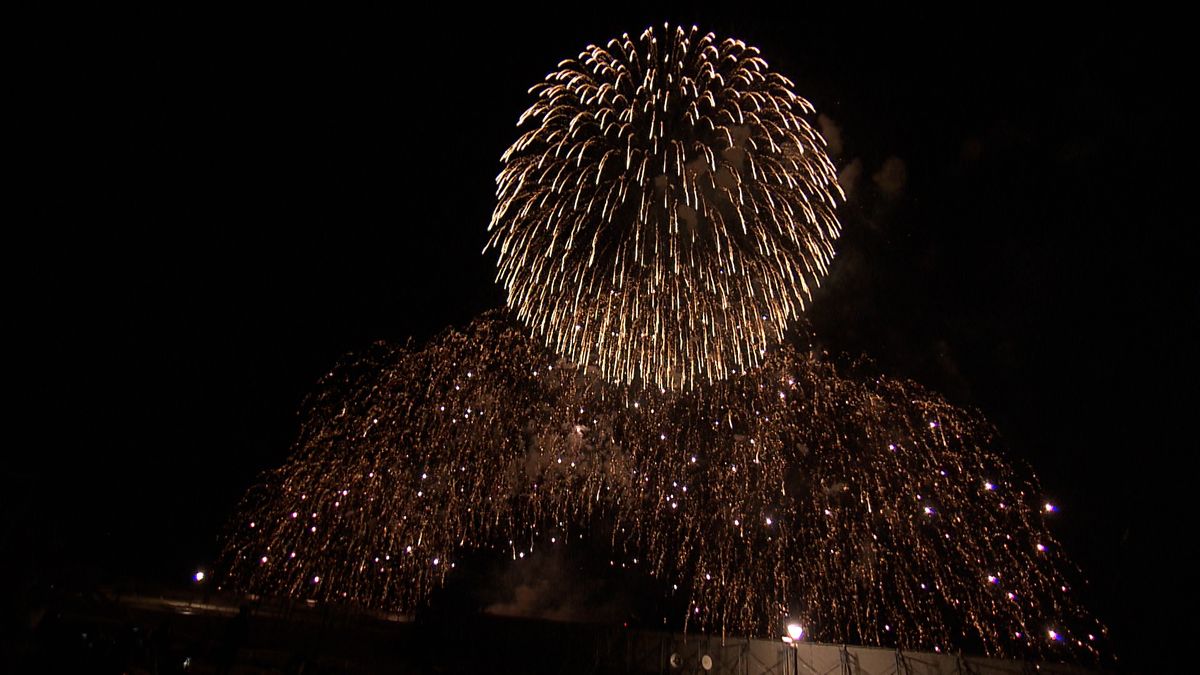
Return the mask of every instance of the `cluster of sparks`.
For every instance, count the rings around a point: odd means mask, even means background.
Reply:
[[[827,269],[840,228],[834,209],[842,195],[822,137],[803,117],[814,109],[792,91],[792,81],[770,70],[754,46],[690,29],[663,27],[588,48],[530,89],[537,97],[518,124],[531,127],[504,153],[489,245],[499,251],[499,278],[517,315],[554,350],[581,365],[596,367],[609,380],[675,390],[713,382],[760,365],[769,346],[782,340],[789,322],[799,316]]]
[[[225,552],[225,565],[236,585],[255,592],[351,602],[392,611],[415,611],[470,550],[502,548],[517,561],[544,547],[562,546],[585,531],[605,533],[615,563],[642,570],[683,593],[689,622],[709,630],[770,636],[785,614],[799,617],[817,640],[935,649],[972,644],[997,654],[1041,653],[1065,646],[1092,651],[1103,630],[1072,603],[1058,546],[1044,524],[1050,513],[1034,485],[1017,477],[993,451],[992,429],[984,421],[905,381],[845,374],[819,357],[787,347],[772,351],[760,368],[694,392],[622,387],[534,342],[508,314],[492,313],[417,350],[380,344],[329,372],[308,404],[293,458],[248,497]]]
[[[537,99],[520,121],[532,125],[504,155],[490,237],[511,310],[492,312],[417,349],[380,344],[342,361],[309,397],[293,456],[244,500],[222,556],[229,584],[253,592],[349,602],[408,613],[421,607],[469,551],[501,547],[515,560],[591,533],[611,545],[613,564],[642,570],[670,585],[686,605],[685,623],[720,632],[774,636],[784,616],[798,618],[817,640],[931,649],[976,646],[991,654],[1026,655],[1071,650],[1095,654],[1104,630],[1071,600],[1066,561],[1045,524],[1054,511],[1031,480],[1019,476],[998,456],[990,424],[909,382],[844,369],[784,342],[784,330],[798,317],[830,262],[839,225],[833,211],[841,194],[821,137],[802,117],[813,109],[747,44],[670,27],[589,47],[533,88]]]

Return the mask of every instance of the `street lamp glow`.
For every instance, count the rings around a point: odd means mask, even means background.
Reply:
[[[799,641],[802,637],[804,633],[803,627],[798,623],[789,623],[787,626],[788,635],[792,641]]]
[[[205,578],[206,574],[202,571],[198,571],[194,574],[194,578],[196,582],[202,582]]]

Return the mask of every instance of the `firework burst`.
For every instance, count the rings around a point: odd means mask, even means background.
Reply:
[[[590,46],[531,89],[537,98],[518,123],[528,128],[504,154],[488,246],[499,251],[498,278],[506,288],[508,305],[548,345],[580,365],[596,367],[609,380],[676,390],[716,381],[761,364],[769,346],[782,340],[788,324],[801,313],[830,263],[839,227],[834,206],[842,195],[822,137],[804,119],[814,108],[793,92],[793,82],[770,70],[758,49],[739,41],[668,27],[610,41],[606,47]]]
[[[347,601],[390,610],[418,609],[470,549],[500,549],[517,561],[540,548],[560,546],[586,529],[610,538],[614,563],[641,570],[679,588],[692,624],[706,629],[771,636],[785,614],[802,616],[811,635],[819,640],[933,649],[978,644],[991,653],[1023,655],[1070,647],[1090,651],[1102,630],[1071,602],[1063,557],[1048,530],[1036,485],[1019,478],[995,453],[991,426],[906,381],[842,373],[820,358],[786,347],[773,351],[761,368],[692,393],[624,388],[582,370],[527,337],[521,325],[493,313],[416,351],[379,345],[338,365],[310,399],[294,457],[247,498],[223,556],[232,584],[254,592]]]

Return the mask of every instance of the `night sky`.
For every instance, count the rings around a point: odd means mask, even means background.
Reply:
[[[1082,600],[1112,628],[1119,657],[1149,663],[1182,638],[1177,612],[1190,594],[1194,510],[1184,500],[1195,478],[1183,461],[1197,450],[1193,434],[1196,324],[1195,231],[1185,192],[1181,127],[1182,41],[1169,18],[1109,14],[1055,17],[1009,8],[994,14],[905,16],[869,12],[612,11],[602,6],[547,12],[542,17],[474,16],[457,4],[443,16],[272,14],[46,17],[15,63],[20,140],[31,148],[23,176],[6,249],[7,321],[17,373],[5,468],[4,547],[22,588],[129,581],[180,584],[218,553],[217,536],[244,489],[287,457],[303,395],[342,355],[378,340],[421,342],[504,301],[493,279],[495,257],[482,255],[501,153],[513,139],[529,86],[583,46],[669,19],[749,41],[822,113],[850,194],[836,261],[810,312],[813,331],[832,358],[870,357],[880,373],[910,377],[961,405],[979,408],[998,426],[1014,464],[1030,466],[1061,510],[1053,530],[1090,581]]]

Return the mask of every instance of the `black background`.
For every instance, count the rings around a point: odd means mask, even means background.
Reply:
[[[23,586],[135,579],[180,584],[216,555],[218,533],[245,487],[287,456],[303,394],[341,355],[378,339],[420,341],[504,302],[483,249],[501,153],[516,136],[515,121],[530,101],[525,89],[585,45],[669,19],[747,40],[842,132],[841,167],[858,160],[862,172],[844,209],[838,258],[810,313],[816,335],[832,354],[869,355],[881,372],[911,377],[960,404],[980,408],[999,426],[1015,462],[1030,466],[1061,510],[1055,532],[1090,581],[1082,600],[1112,627],[1118,656],[1130,664],[1158,663],[1180,644],[1184,624],[1176,618],[1191,595],[1191,456],[1197,296],[1182,114],[1184,40],[1176,17],[1115,12],[1047,14],[1029,7],[965,14],[822,10],[617,10],[601,5],[481,16],[461,5],[443,5],[433,14],[172,11],[160,14],[38,16],[23,32],[9,104],[20,116],[9,133],[23,148],[4,254],[14,403],[5,463],[5,554]],[[891,156],[906,166],[903,190],[890,195],[871,179]]]

